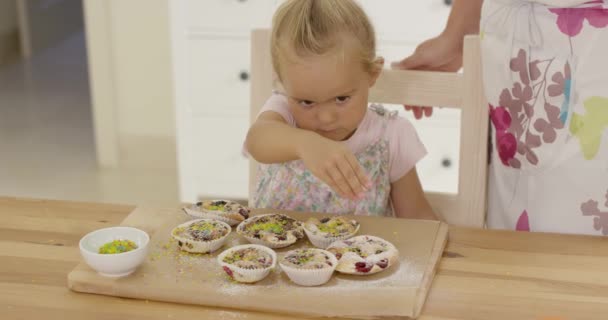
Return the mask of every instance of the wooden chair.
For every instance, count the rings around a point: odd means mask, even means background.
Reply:
[[[483,92],[481,69],[480,45],[478,36],[467,36],[465,40],[463,61],[464,73],[391,70],[384,70],[370,93],[370,102],[394,104],[427,105],[461,109],[460,160],[458,194],[449,194],[427,192],[426,195],[433,208],[450,224],[465,226],[483,227],[485,223],[486,199],[488,124],[488,108]],[[260,109],[271,94],[273,87],[273,71],[270,55],[270,30],[253,30],[251,41],[251,96],[250,121],[254,121]],[[250,170],[249,201],[252,199],[257,168],[257,163],[251,159]]]

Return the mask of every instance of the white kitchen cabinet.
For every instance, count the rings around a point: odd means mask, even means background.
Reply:
[[[278,1],[269,0],[181,0],[179,5],[184,8],[184,15],[180,17],[185,19],[185,26],[190,30],[198,30],[211,33],[218,32],[246,33],[253,28],[265,28],[270,26],[271,19]]]
[[[242,143],[248,128],[249,108],[250,31],[255,28],[269,28],[274,10],[283,1],[259,0],[171,0],[170,4],[171,14],[174,80],[177,134],[177,152],[179,169],[180,195],[182,201],[193,201],[205,197],[246,199],[248,195],[248,161],[241,154]],[[411,53],[420,42],[439,33],[447,20],[450,8],[441,0],[359,0],[375,25],[378,41],[378,54],[386,58],[386,65]],[[438,191],[455,192],[457,184],[459,132],[458,113],[451,110],[440,110],[430,119],[417,121],[400,106],[388,106],[401,110],[401,114],[412,120],[430,154],[418,165],[424,189]]]
[[[249,118],[247,117],[209,116],[192,118],[194,138],[191,145],[195,170],[189,178],[194,180],[194,184],[197,196],[203,196],[215,198],[242,198],[248,191],[248,161],[242,154],[242,140],[245,136],[248,128]]]
[[[249,56],[250,44],[248,38],[238,37],[223,37],[211,38],[202,36],[192,37],[188,43],[186,54],[188,63],[187,76],[188,101],[187,108],[188,113],[195,117],[222,116],[248,116],[248,108],[244,107],[249,105]]]

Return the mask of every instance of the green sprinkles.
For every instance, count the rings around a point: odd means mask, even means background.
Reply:
[[[136,244],[132,241],[128,240],[115,240],[105,244],[99,248],[99,254],[113,254],[122,253],[134,250],[138,248]]]
[[[341,232],[343,228],[342,229],[343,222],[339,220],[333,220],[327,223],[323,223],[318,225],[318,229],[322,232],[327,233],[329,233],[333,235],[339,235]]]
[[[254,232],[259,231],[268,231],[277,234],[281,234],[285,231],[283,225],[276,222],[268,222],[264,223],[255,223],[248,228],[246,228]]]

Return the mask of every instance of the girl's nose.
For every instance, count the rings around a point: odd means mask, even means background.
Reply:
[[[328,124],[332,123],[337,119],[337,115],[333,107],[329,105],[323,105],[325,106],[320,106],[319,110],[317,114],[318,120],[323,124]]]

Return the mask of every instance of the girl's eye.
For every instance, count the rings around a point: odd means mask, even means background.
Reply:
[[[351,97],[349,96],[338,96],[337,98],[336,96],[336,100],[335,98],[337,104],[344,104],[349,101]]]
[[[306,107],[310,107],[314,105],[314,102],[307,100],[301,100],[297,103],[301,106]]]

